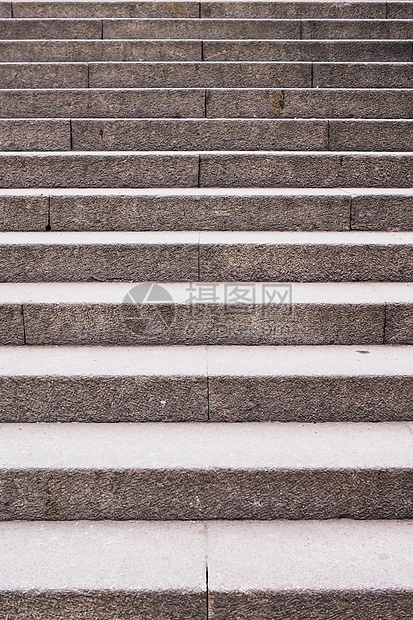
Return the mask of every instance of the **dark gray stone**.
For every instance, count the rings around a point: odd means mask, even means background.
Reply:
[[[207,382],[205,377],[155,376],[116,376],[117,369],[114,365],[112,377],[104,376],[95,377],[61,376],[29,376],[0,377],[0,398],[1,422],[31,423],[38,422],[168,422],[208,421]]]
[[[345,90],[341,89],[315,89],[207,89],[206,104],[207,116],[213,118],[233,117],[262,118],[369,118],[413,118],[413,94],[412,90],[364,89]]]
[[[185,192],[177,194],[164,192],[129,195],[121,193],[107,195],[101,194],[91,195],[83,194],[52,195],[50,199],[51,203],[51,230],[348,230],[349,224],[350,196],[338,193],[328,194],[318,193],[270,192],[256,193],[252,191],[204,192],[200,191],[191,193]]]
[[[391,0],[387,2],[387,17],[390,19],[413,19],[413,7],[410,1],[393,1]]]
[[[102,31],[102,23],[100,19],[94,19],[84,20],[78,19],[74,20],[68,19],[25,19],[21,20],[16,18],[12,20],[0,20],[0,39],[100,39]]]
[[[87,64],[51,63],[35,64],[37,63],[0,63],[0,81],[2,89],[37,88],[88,88],[88,69]]]
[[[338,63],[314,63],[313,68],[313,86],[323,88],[404,88],[406,89],[411,87],[413,76],[413,63]]]
[[[23,321],[22,308],[20,304],[6,303],[2,302],[0,305],[0,345],[21,345],[25,344],[24,325]]]
[[[194,120],[190,119],[178,120],[72,120],[72,149],[81,151],[90,150],[100,151],[115,150],[233,150],[296,150],[327,150],[328,134],[326,121],[274,120]]]
[[[262,61],[311,61],[334,62],[354,62],[369,61],[373,62],[410,61],[411,57],[411,43],[407,41],[254,41],[205,41],[203,47],[203,58],[207,61],[254,61],[258,58]]]
[[[21,1],[17,0],[13,5],[13,17],[71,18],[94,18],[98,15],[103,18],[121,18],[199,18],[199,2],[195,1],[153,1],[149,0],[132,2],[128,1],[76,1],[66,0],[64,3],[60,1]]]
[[[42,195],[14,195],[1,192],[0,197],[0,230],[5,231],[38,230],[45,230],[48,223],[49,198],[46,194]]]
[[[172,187],[196,187],[198,183],[198,155],[180,154],[127,153],[123,154],[73,154],[68,152],[67,154],[0,155],[0,187],[26,187]]]
[[[125,244],[107,243],[97,240],[89,242],[86,236],[81,240],[67,244],[51,243],[53,244],[42,243],[5,244],[0,241],[0,282],[30,282],[43,281],[47,282],[74,281],[191,281],[198,279],[198,245],[179,242],[167,244],[157,243],[155,237],[152,243],[147,243],[143,240]]]
[[[329,149],[336,151],[344,150],[361,151],[409,151],[413,150],[413,121],[405,120],[392,121],[388,120],[384,120],[376,121],[372,120],[364,121],[354,121],[346,120],[341,121],[329,120]]]
[[[403,39],[409,40],[413,38],[413,25],[411,21],[407,20],[391,20],[387,19],[377,20],[368,19],[370,20],[344,20],[340,21],[328,20],[303,20],[302,25],[302,38],[305,39]]]
[[[374,422],[413,420],[411,397],[413,382],[411,377],[388,376],[317,377],[313,376],[267,377],[212,376],[208,378],[209,386],[209,417],[212,422],[258,422],[270,420],[284,422]]]
[[[178,19],[142,20],[120,20],[112,19],[103,21],[103,39],[139,39],[143,38],[178,39],[300,39],[300,22],[296,20],[256,20],[252,19],[244,20],[211,20],[203,19],[182,20]]]
[[[3,18],[8,18],[12,16],[11,13],[11,2],[0,2],[0,17]]]
[[[0,90],[0,114],[1,118],[56,117],[73,118],[84,117],[88,118],[99,117],[141,118],[148,117],[178,118],[183,117],[195,118],[204,116],[205,104],[205,93],[203,89],[183,89],[105,90],[83,89],[67,90]]]
[[[386,306],[385,343],[390,344],[413,344],[413,303],[387,303]]]
[[[257,2],[246,1],[238,2],[211,1],[201,0],[201,17],[220,18],[262,18],[267,19],[271,18],[288,19],[313,18],[336,19],[375,18],[386,18],[386,3],[382,1],[367,2],[369,1],[357,2],[353,1],[337,2],[290,1],[276,2],[261,1]],[[396,5],[400,4],[409,5],[409,2],[399,3],[389,1],[387,5]],[[404,15],[393,15],[398,18]],[[406,12],[402,8],[399,13]]]
[[[227,88],[238,87],[253,88],[262,87],[266,88],[287,87],[311,87],[311,63],[228,63],[206,62],[198,63],[188,62],[184,63],[106,63],[96,64],[91,62],[89,66],[90,82],[90,88],[210,88],[218,87]]]
[[[266,153],[218,153],[216,154],[200,154],[200,187],[207,187],[366,187],[410,187],[413,180],[413,156],[401,154],[378,154],[374,153],[344,154]]]
[[[356,195],[352,197],[352,228],[356,230],[378,230],[409,231],[413,230],[413,194],[409,193],[395,192],[387,195],[376,195],[370,196]]]
[[[16,120],[0,120],[0,149],[3,151],[28,151],[32,150],[39,151],[61,151],[70,150],[71,146],[70,137],[70,124],[69,120],[39,120],[35,119],[29,120]]]
[[[24,62],[28,61],[45,62],[72,62],[105,61],[194,61],[201,60],[201,41],[104,41],[100,40],[88,41],[65,40],[51,41],[0,41],[0,52],[3,62]]]

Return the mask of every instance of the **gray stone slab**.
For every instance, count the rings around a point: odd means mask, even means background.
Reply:
[[[51,117],[78,118],[108,117],[133,118],[155,117],[174,118],[187,117],[192,118],[203,117],[205,113],[205,93],[203,89],[132,89],[126,90],[110,89],[98,90],[86,89],[14,90],[0,90],[0,117],[5,118]]]
[[[72,149],[81,151],[92,150],[98,151],[117,150],[223,150],[285,150],[323,150],[328,148],[328,129],[326,121],[276,120],[219,120],[205,119],[201,120],[185,119],[178,120],[72,120]]]
[[[0,345],[21,345],[25,344],[24,326],[22,310],[21,304],[3,302],[0,305]]]
[[[14,195],[11,191],[8,195],[7,193],[0,194],[0,226],[2,231],[34,230],[45,230],[48,222],[49,198],[46,193],[42,195]]]
[[[392,192],[370,196],[362,195],[353,195],[351,211],[352,213],[352,228],[356,230],[413,230],[413,192],[408,190],[404,191]]]
[[[208,18],[276,18],[289,19],[312,18],[346,19],[365,18],[386,18],[386,3],[381,1],[370,2],[366,1],[359,2],[349,1],[341,2],[331,1],[325,2],[319,1],[315,2],[302,0],[298,1],[269,2],[261,0],[257,2],[247,1],[238,2],[212,1],[201,0],[201,16]],[[387,5],[408,5],[408,2],[400,3],[388,2]],[[404,17],[404,9],[400,9],[400,13],[393,17]],[[397,11],[396,7],[388,11]]]
[[[100,19],[92,19],[86,20],[76,19],[26,19],[22,20],[16,18],[12,20],[0,20],[0,39],[100,39],[102,36],[102,23]]]
[[[388,1],[387,4],[387,15],[389,19],[413,19],[413,7],[409,1]]]
[[[2,89],[33,88],[88,88],[88,69],[87,64],[53,63],[0,63],[0,82]]]
[[[351,121],[347,119],[341,121],[329,120],[329,148],[334,151],[345,150],[363,151],[367,150],[376,151],[409,151],[413,150],[413,122],[409,120],[378,120]]]
[[[384,317],[384,298],[365,283],[288,283],[284,284],[224,283],[211,285],[180,283],[163,283],[160,289],[135,288],[136,285],[123,283],[44,283],[35,285],[21,284],[2,284],[1,290],[12,302],[24,304],[26,342],[33,345],[48,344],[82,345],[181,344],[378,344],[383,343]],[[154,301],[139,303],[130,301],[143,295],[153,295]],[[237,302],[241,285],[252,301]],[[405,284],[398,284],[402,295]]]
[[[29,120],[23,119],[0,120],[0,149],[3,151],[61,151],[70,150],[71,146],[70,135],[70,120],[41,120],[35,119]]]
[[[288,152],[282,153],[239,153],[222,152],[220,153],[200,154],[200,187],[243,187],[247,186],[260,187],[408,187],[412,185],[413,159],[409,154],[373,153],[350,153],[346,154],[332,153],[292,153]]]
[[[179,63],[113,63],[90,63],[89,67],[90,83],[90,88],[148,88],[201,88],[264,87],[268,88],[281,87],[311,87],[311,63],[251,63],[209,62],[195,63],[191,62]],[[378,67],[384,65],[374,65]]]
[[[281,233],[239,232],[205,232],[200,234],[199,279],[203,281],[281,281],[313,282],[318,281],[413,281],[413,234],[405,233],[398,233],[316,232]],[[14,260],[4,260],[4,265],[10,264],[10,278],[14,275]]]
[[[369,61],[373,62],[386,61],[411,61],[411,41],[405,41],[320,41],[250,41],[205,41],[203,45],[203,58],[207,61],[254,61],[258,58],[262,61],[311,61],[334,62],[354,62]]]
[[[0,349],[0,392],[1,422],[136,422],[161,421],[165,422],[208,421],[208,407],[205,348],[197,347],[191,351],[186,347],[134,347],[96,348],[4,347]]]
[[[305,620],[309,618],[335,617],[349,620],[354,618],[355,608],[359,620],[394,619],[409,620],[413,598],[411,550],[413,546],[413,528],[411,522],[356,522],[342,519],[338,521],[318,522],[300,522],[244,523],[213,522],[207,524],[208,538],[208,601],[212,617],[245,620],[249,618],[281,620],[287,617],[292,620]]]
[[[413,434],[410,423],[352,424],[299,424],[273,423],[214,424],[210,423],[158,424],[2,424],[0,437],[2,456],[0,474],[2,489],[0,512],[2,519],[57,520],[93,519],[262,519],[315,519],[347,517],[358,519],[411,519],[413,512],[412,487]]]
[[[103,39],[138,39],[142,38],[177,39],[291,39],[299,39],[301,25],[299,20],[260,20],[252,19],[244,20],[204,19],[161,19],[157,20],[143,19],[136,20],[118,19],[103,20]]]
[[[1,529],[3,569],[0,578],[0,597],[3,613],[18,619],[31,617],[42,620],[52,617],[57,620],[86,620],[92,616],[98,620],[116,620],[120,618],[141,618],[146,620],[172,616],[180,620],[191,618],[198,620],[205,617],[206,610],[205,553],[205,537],[203,524],[176,523],[139,523],[4,523]]]
[[[192,281],[198,279],[198,234],[187,232],[149,233],[94,233],[16,233],[0,235],[0,282],[70,281]]]
[[[413,413],[411,398],[412,380],[411,348],[394,346],[346,347],[341,345],[329,347],[208,347],[209,419],[214,422],[258,422],[271,420],[285,422],[341,422],[345,421],[362,422],[402,421],[412,419]]]
[[[413,285],[409,284],[404,287],[403,291],[398,291],[393,283],[376,283],[374,286],[375,291],[378,292],[385,301],[386,305],[385,343],[396,344],[410,344],[413,340]]]
[[[6,188],[55,187],[193,187],[198,185],[198,154],[159,153],[83,153],[59,152],[58,153],[10,154],[6,153],[0,154],[0,186]]]
[[[199,18],[199,2],[190,0],[182,2],[178,1],[149,0],[132,2],[128,1],[89,1],[77,0],[53,1],[33,1],[27,0],[21,1],[17,0],[13,5],[13,13],[14,17],[32,18],[36,17],[51,18],[94,18],[98,15],[99,17],[150,18]]]
[[[380,20],[367,19],[363,20],[302,20],[302,38],[305,39],[404,39],[413,39],[413,24],[408,20],[394,20],[386,19]]]
[[[410,88],[412,83],[413,73],[413,63],[314,63],[313,68],[313,87],[319,88]]]
[[[50,201],[52,230],[241,230],[298,230],[302,229],[345,230],[349,228],[350,196],[341,191],[323,190],[203,189],[149,190],[114,191],[108,190],[70,191],[51,194]]]
[[[3,18],[7,18],[11,17],[11,2],[0,2],[0,17]]]
[[[0,53],[3,62],[24,62],[28,61],[45,62],[71,62],[104,61],[192,61],[201,60],[202,45],[200,41],[163,41],[159,40],[153,41],[107,41],[97,40],[91,41],[61,40],[55,41],[38,40],[34,41],[0,41]]]
[[[413,118],[413,92],[409,90],[393,89],[326,89],[319,88],[309,89],[254,89],[208,89],[206,96],[206,113],[208,117],[227,118],[231,117],[264,118],[378,118]],[[2,95],[0,91],[0,103]]]

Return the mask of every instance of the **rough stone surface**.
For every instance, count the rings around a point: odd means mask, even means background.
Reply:
[[[413,38],[413,23],[409,20],[376,20],[371,19],[367,20],[345,20],[341,21],[327,20],[303,20],[302,25],[302,39],[308,39],[404,39],[408,40]]]
[[[21,305],[8,303],[4,303],[4,300],[0,306],[0,345],[20,345],[25,344],[24,328],[23,321],[22,310]]]
[[[350,196],[341,191],[325,190],[295,190],[287,191],[277,190],[241,189],[214,190],[210,189],[172,190],[127,190],[115,192],[94,191],[55,193],[50,198],[52,230],[238,230],[347,230],[349,225]]]
[[[200,187],[207,187],[328,187],[410,187],[413,180],[413,158],[408,154],[351,153],[342,155],[335,153],[275,153],[262,153],[258,152],[240,153],[220,152],[200,155]]]
[[[0,17],[3,18],[7,18],[11,17],[11,2],[0,2]]]
[[[7,191],[0,194],[0,226],[2,231],[37,230],[45,230],[48,223],[49,198],[46,193],[42,195],[26,195],[22,194],[18,195],[14,195],[11,191],[8,195]]]
[[[48,90],[0,90],[0,114],[2,118],[55,117],[72,118],[83,117],[87,118],[102,117],[140,118],[149,117],[179,118],[184,117],[195,118],[204,116],[205,102],[205,91],[201,89],[160,89],[122,90],[115,89],[109,90],[81,89]]]
[[[413,192],[399,192],[388,195],[377,195],[372,199],[366,196],[358,195],[353,196],[352,201],[352,228],[358,230],[413,230]]]
[[[68,0],[62,1],[17,1],[12,4],[14,17],[38,17],[49,18],[53,17],[76,18],[95,18],[97,14],[102,17],[143,18],[195,18],[199,16],[199,2],[189,0],[184,2],[178,1],[149,0],[132,2],[128,1],[74,1]]]
[[[410,88],[412,83],[413,75],[413,63],[314,63],[313,68],[313,86],[323,88]]]
[[[201,41],[104,41],[100,40],[86,41],[66,40],[50,41],[0,41],[0,52],[3,62],[70,62],[103,61],[193,61],[201,60]]]
[[[326,121],[275,120],[220,120],[208,119],[200,120],[184,119],[184,120],[76,120],[72,121],[72,141],[73,149],[82,151],[89,150],[103,151],[108,150],[221,150],[285,150],[322,150],[327,148],[328,130]]]
[[[76,20],[48,19],[44,20],[38,19],[14,19],[12,20],[0,20],[0,39],[100,39],[102,30],[101,19]]]
[[[258,58],[262,61],[300,61],[351,62],[369,61],[373,62],[410,61],[411,57],[411,43],[406,41],[289,41],[205,41],[203,47],[203,58],[207,61],[254,61]]]
[[[122,20],[112,19],[103,21],[103,39],[137,39],[142,38],[177,39],[294,39],[300,39],[300,22],[292,20],[256,20],[252,19],[246,20],[211,20],[205,18],[198,20],[184,20],[174,19],[168,20],[164,19],[158,20]]]
[[[413,118],[413,94],[411,90],[367,89],[317,89],[208,89],[206,95],[206,104],[207,116],[220,118],[229,117],[265,118],[371,118]]]
[[[70,124],[69,120],[41,120],[35,119],[29,120],[11,119],[9,120],[0,120],[0,149],[3,151],[59,151],[70,150],[71,145],[70,138]]]
[[[342,2],[302,1],[294,1],[272,2],[264,1],[254,2],[248,1],[236,2],[215,1],[201,0],[201,16],[208,18],[262,18],[266,19],[273,18],[291,19],[304,18],[343,19],[368,18],[386,18],[386,6],[385,2],[379,0],[374,2],[365,1],[361,2],[348,1]],[[404,17],[409,8],[409,2],[390,2],[386,5],[389,5],[389,12],[395,13],[388,17]]]
[[[71,187],[196,187],[198,183],[198,155],[177,153],[77,153],[63,153],[7,154],[0,154],[0,188]]]
[[[329,148],[336,151],[343,150],[347,150],[362,151],[366,150],[377,151],[409,151],[413,150],[413,122],[406,120],[403,121],[399,120],[395,121],[385,120],[376,121],[372,120],[366,121],[341,121],[329,120]]]
[[[2,88],[14,89],[23,88],[88,88],[88,69],[87,64],[53,63],[45,63],[41,64],[31,63],[0,63],[0,81]]]
[[[226,63],[207,62],[197,63],[188,62],[186,63],[112,63],[90,64],[89,69],[90,88],[160,88],[180,88],[184,87],[195,88],[230,88],[237,87],[256,88],[297,87],[302,88],[311,86],[311,63]],[[405,87],[409,87],[409,66],[406,65]],[[351,76],[354,81],[356,73],[356,69]],[[400,70],[391,65],[393,72]]]

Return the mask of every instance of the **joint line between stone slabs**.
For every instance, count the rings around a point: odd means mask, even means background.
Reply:
[[[24,309],[24,305],[22,302],[21,307],[22,322],[23,334],[23,344],[25,345],[27,344],[26,339],[26,331],[25,324]]]
[[[385,19],[388,19],[389,8],[388,3],[386,0],[385,7]]]
[[[70,151],[74,150],[73,149],[73,138],[72,123],[72,119],[69,119],[70,137]]]
[[[327,120],[327,150],[331,150],[330,147],[330,129],[331,125],[330,124],[330,120]]]
[[[13,2],[10,2],[10,17],[13,18]]]
[[[101,38],[103,41],[104,35],[103,31],[104,25],[104,21],[103,19],[99,20],[101,21]]]
[[[354,199],[352,195],[350,195],[349,212],[349,230],[353,230],[353,224],[354,216],[353,212],[354,206]]]
[[[197,186],[198,188],[202,186],[200,186],[201,170],[201,156],[202,155],[198,154],[198,169],[197,182]]]
[[[205,546],[205,576],[206,598],[206,619],[209,620],[209,570],[208,561],[209,557],[208,532],[208,526],[207,522],[204,522]]]
[[[90,72],[89,63],[87,63],[87,88],[90,88]]]
[[[49,194],[48,199],[48,211],[47,218],[46,231],[50,231],[51,229],[51,197]]]
[[[311,63],[311,80],[310,87],[313,88],[314,88],[314,63]]]
[[[388,305],[386,301],[385,300],[384,307],[384,315],[383,334],[383,344],[386,344],[386,333],[387,321],[387,317]]]
[[[411,59],[413,62],[413,40],[411,43]]]
[[[202,4],[200,0],[198,3],[198,18],[201,18],[202,16]]]
[[[205,41],[201,40],[201,61],[204,61],[204,42]]]
[[[207,118],[207,103],[208,93],[208,89],[204,89],[204,117]],[[413,54],[413,51],[412,52]]]

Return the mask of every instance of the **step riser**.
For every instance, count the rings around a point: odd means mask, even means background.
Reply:
[[[226,246],[201,244],[199,250],[196,244],[146,245],[106,245],[98,243],[92,245],[74,244],[70,246],[41,244],[9,245],[0,245],[0,282],[119,281],[180,281],[184,282],[199,281],[238,281],[273,282],[277,281],[308,282],[382,281],[405,282],[413,281],[413,245],[379,246],[364,245],[346,246],[311,246],[311,241],[306,245],[269,246],[236,244]]]
[[[224,519],[326,519],[337,518],[372,519],[409,519],[413,518],[412,485],[412,469],[340,470],[271,470],[247,469],[243,470],[219,469],[214,471],[179,469],[145,470],[52,470],[16,468],[12,470],[0,469],[0,482],[3,488],[0,515],[1,520],[90,520],[111,519],[115,520]]]
[[[247,41],[204,42],[203,47],[200,41],[89,41],[62,41],[0,41],[0,56],[3,62],[60,62],[127,61],[221,61],[255,61],[258,57],[262,61],[298,61],[359,62],[363,61],[378,62],[409,62],[412,57],[412,44],[407,41],[379,41],[339,42],[335,41],[311,42],[255,42]]]
[[[0,64],[0,74],[2,89],[31,88],[183,88],[356,88],[410,88],[413,76],[413,67],[411,63],[388,64],[378,63],[262,63],[213,63],[209,62],[197,63],[115,63],[81,63],[75,64],[65,63],[32,63]]]
[[[113,377],[26,377],[22,376],[2,377],[0,381],[1,392],[0,403],[2,423],[71,422],[257,422],[269,421],[290,422],[376,422],[413,420],[411,393],[413,386],[413,377],[283,377],[279,378],[261,377],[144,377]]]
[[[105,118],[157,118],[233,118],[339,118],[406,119],[413,118],[413,93],[408,90],[348,90],[343,91],[331,89],[230,89],[162,89],[100,90],[84,89],[80,90],[0,90],[0,118]]]
[[[111,187],[115,188],[180,187],[395,187],[411,187],[413,171],[413,156],[406,154],[371,154],[263,153],[252,153],[182,154],[164,154],[160,153],[90,154],[0,154],[0,188],[69,187]]]
[[[41,151],[116,151],[217,150],[276,151],[280,150],[339,151],[386,151],[405,152],[413,150],[413,121],[346,121],[256,120],[120,120],[35,120],[0,120],[0,149],[4,151],[26,151],[30,149]]]

